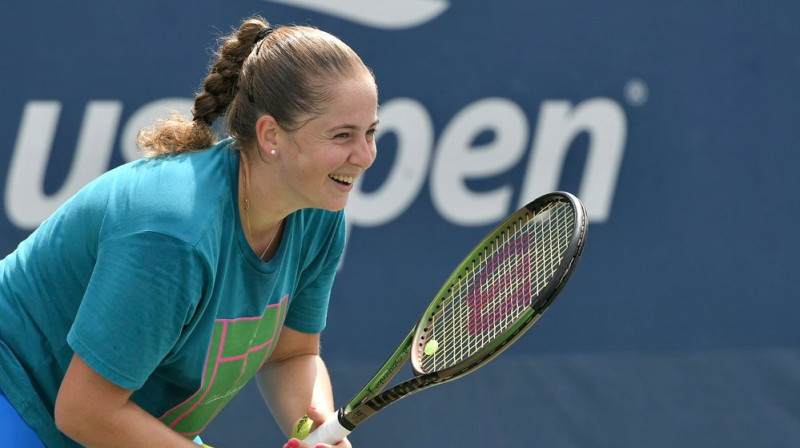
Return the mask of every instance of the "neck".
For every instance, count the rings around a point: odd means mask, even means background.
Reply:
[[[252,188],[250,164],[245,156],[240,153],[239,180],[239,193],[240,219],[247,240],[251,248],[261,259],[268,260],[274,255],[279,244],[282,225],[285,215],[278,214],[270,215],[267,201],[262,199],[265,195],[258,194],[260,190]]]

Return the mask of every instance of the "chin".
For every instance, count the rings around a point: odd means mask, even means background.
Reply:
[[[339,192],[338,191],[331,194],[320,195],[314,200],[310,201],[313,208],[316,208],[334,212],[339,211],[345,208],[349,201],[349,192],[345,193]]]
[[[337,201],[335,202],[329,202],[321,205],[319,208],[323,209],[328,211],[335,212],[342,210],[346,207],[347,203],[347,201]]]

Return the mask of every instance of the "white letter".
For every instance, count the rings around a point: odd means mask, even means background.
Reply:
[[[123,157],[128,161],[134,160],[141,157],[136,144],[136,138],[140,129],[151,126],[157,120],[165,118],[172,112],[176,112],[191,117],[191,110],[194,105],[194,100],[185,98],[166,98],[151,102],[143,106],[136,111],[127,122],[121,135],[121,148]]]
[[[459,112],[443,132],[437,147],[430,180],[432,199],[440,213],[451,222],[464,226],[489,224],[500,220],[509,212],[513,191],[512,185],[502,186],[492,191],[477,193],[470,190],[464,182],[469,179],[484,178],[501,174],[516,164],[524,154],[529,131],[526,116],[518,105],[509,100],[501,98],[488,98],[476,102]],[[493,140],[489,143],[473,146],[474,141],[482,132],[493,132]]]
[[[44,181],[46,169],[52,149],[53,139],[61,108],[60,103],[55,101],[30,101],[25,108],[11,162],[5,193],[6,211],[10,221],[17,227],[31,229],[35,228],[59,206],[86,184],[107,170],[115,137],[122,105],[119,101],[93,101],[87,105],[74,157],[67,178],[58,192],[47,197],[44,192]]]
[[[370,227],[382,225],[400,216],[410,205],[418,195],[426,176],[433,139],[433,129],[432,122],[424,106],[413,99],[403,98],[392,100],[381,107],[379,115],[381,122],[376,139],[389,132],[393,132],[398,140],[394,163],[388,177],[379,190],[369,193],[362,192],[359,183],[351,193],[347,210],[349,224]],[[378,149],[379,158],[382,152]]]
[[[605,98],[595,98],[584,102],[573,108],[568,101],[546,101],[541,104],[534,142],[520,201],[520,207],[538,196],[558,189],[565,158],[572,142],[579,133],[586,132],[590,135],[590,142],[585,169],[578,195],[585,204],[588,216],[592,221],[603,222],[608,218],[623,155],[627,129],[626,117],[621,107],[615,101]]]
[[[287,4],[296,7],[303,7],[311,10],[328,14],[364,25],[385,29],[401,29],[414,27],[431,21],[445,11],[449,6],[449,2],[445,0],[405,0],[401,1],[389,0],[340,0],[336,1],[322,0],[266,0],[271,2]]]

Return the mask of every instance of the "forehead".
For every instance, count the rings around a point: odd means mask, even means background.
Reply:
[[[324,113],[312,120],[326,124],[341,121],[352,121],[351,125],[368,126],[377,119],[378,95],[375,83],[371,76],[366,75],[336,81],[330,88],[330,96],[324,107]]]

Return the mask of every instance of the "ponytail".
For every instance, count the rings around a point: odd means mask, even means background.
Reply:
[[[158,121],[150,128],[141,130],[137,137],[137,143],[145,156],[154,157],[193,151],[200,151],[213,145],[219,139],[211,126],[217,118],[225,114],[238,91],[239,76],[244,62],[250,54],[255,46],[270,28],[266,21],[258,17],[254,17],[243,22],[237,31],[221,39],[221,43],[216,59],[211,66],[210,72],[203,81],[202,89],[195,97],[192,121],[177,113],[172,113],[165,119]]]

